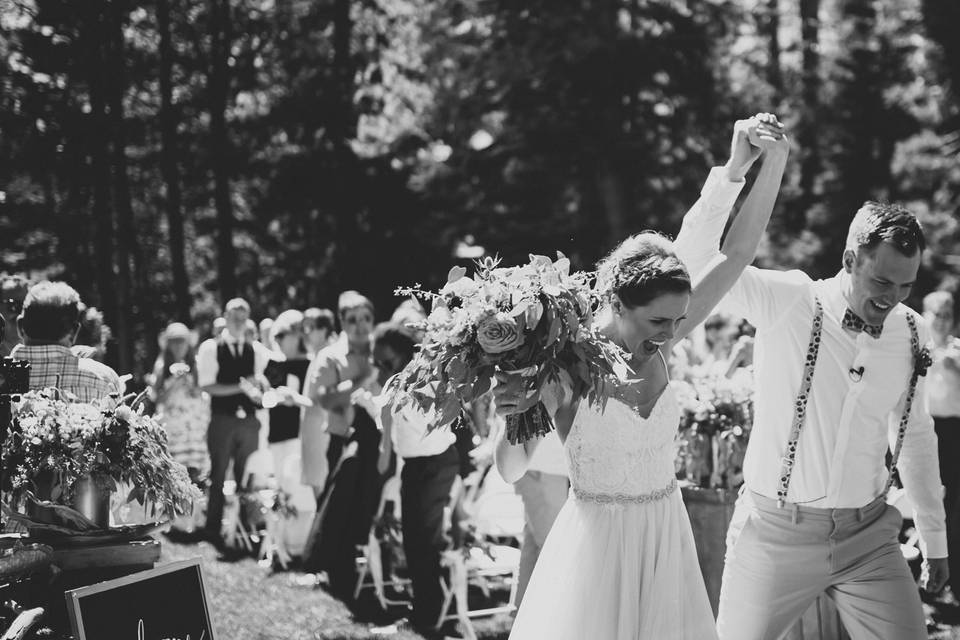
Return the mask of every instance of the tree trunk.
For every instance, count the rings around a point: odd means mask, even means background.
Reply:
[[[173,288],[177,318],[185,322],[190,320],[191,303],[184,251],[184,226],[180,178],[178,162],[179,154],[176,131],[177,119],[172,97],[173,52],[171,39],[170,0],[157,0],[157,17],[159,34],[160,76],[159,80],[161,103],[160,117],[161,129],[161,169],[166,188],[166,203]]]
[[[231,46],[231,21],[229,0],[211,0],[211,65],[209,75],[211,127],[211,139],[214,187],[214,197],[218,234],[217,238],[218,258],[218,279],[223,303],[237,295],[236,267],[237,263],[233,237],[235,223],[230,190],[230,153],[226,122],[226,113],[230,83],[228,62]]]
[[[109,54],[109,114],[112,121],[113,163],[113,200],[117,226],[117,286],[115,327],[118,347],[118,366],[122,373],[133,372],[134,358],[133,320],[136,300],[145,301],[145,291],[136,296],[133,273],[131,267],[131,257],[138,251],[138,242],[134,224],[127,169],[124,98],[126,77],[124,50],[123,18],[126,7],[126,0],[111,0],[109,4],[108,25],[110,36],[107,46]]]
[[[821,84],[819,44],[819,20],[820,0],[800,0],[802,67],[801,77],[802,81],[801,98],[803,116],[798,124],[797,141],[801,152],[801,156],[798,204],[786,222],[787,230],[795,232],[802,230],[806,225],[806,213],[816,200],[816,179],[822,169],[817,136]]]
[[[333,165],[329,171],[332,179],[329,202],[336,219],[338,260],[342,262],[341,274],[357,274],[363,271],[364,240],[357,216],[355,198],[358,188],[355,159],[348,141],[354,137],[355,127],[351,125],[353,114],[352,97],[354,93],[354,63],[351,52],[353,23],[351,16],[351,0],[333,0],[333,40],[334,50],[332,76],[335,106],[329,120],[329,135],[333,148]],[[362,280],[352,283],[349,275],[347,280],[336,285],[346,288],[358,288]]]
[[[595,178],[599,195],[605,211],[608,230],[608,243],[610,247],[615,246],[626,237],[626,201],[623,182],[615,166],[605,157],[600,157],[597,161],[597,166]]]
[[[783,100],[783,78],[780,60],[781,50],[779,38],[780,20],[780,0],[767,0],[767,8],[764,23],[764,29],[767,38],[768,52],[767,79],[769,83],[775,92],[775,106]]]
[[[839,91],[829,107],[837,119],[835,126],[837,151],[831,159],[836,168],[835,177],[829,192],[830,218],[820,231],[824,238],[824,247],[828,254],[839,257],[844,247],[844,233],[836,233],[837,228],[845,230],[865,199],[875,196],[875,189],[886,186],[889,164],[881,156],[881,147],[878,143],[878,134],[894,124],[884,108],[882,95],[885,88],[876,31],[877,16],[873,0],[842,0],[839,4],[845,53],[837,62]]]
[[[110,201],[110,162],[107,136],[91,134],[90,141],[93,186],[92,215],[95,228],[94,245],[98,299],[99,306],[103,309],[108,324],[115,323],[117,284],[114,271],[114,227],[113,212]],[[107,54],[104,48],[107,41],[104,25],[104,2],[100,0],[85,2],[85,30],[87,37],[85,49],[88,53],[87,68],[90,96],[90,129],[95,132],[105,132],[109,130],[105,94]]]
[[[351,0],[335,0],[333,13],[334,33],[334,67],[335,79],[338,101],[332,129],[334,143],[341,154],[348,150],[348,142],[352,135],[350,124],[352,113],[353,79],[353,61],[351,55],[352,24],[351,13]]]
[[[608,244],[612,248],[627,236],[628,192],[623,178],[624,168],[624,123],[631,118],[623,99],[632,92],[626,88],[621,80],[611,80],[600,84],[599,107],[596,122],[596,139],[598,143],[591,151],[591,161],[596,166],[595,181],[604,210],[607,224]],[[605,0],[596,4],[598,36],[604,49],[602,53],[611,64],[615,63],[617,55],[616,43],[621,29],[619,22],[622,5],[619,0]]]
[[[955,33],[957,25],[960,24],[960,4],[955,0],[923,0],[923,20],[928,35],[940,45],[944,69],[950,81],[952,98],[955,106],[960,107],[960,42]],[[960,152],[960,109],[955,109],[953,113],[947,115],[947,125],[957,136],[954,141],[953,152]]]

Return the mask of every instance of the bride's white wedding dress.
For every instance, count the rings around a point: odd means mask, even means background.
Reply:
[[[542,550],[511,632],[510,640],[708,640],[717,638],[713,617],[698,562],[690,523],[675,479],[674,458],[680,411],[669,384],[645,419],[626,403],[610,398],[604,409],[581,402],[565,444],[571,480],[571,494],[556,520]]]

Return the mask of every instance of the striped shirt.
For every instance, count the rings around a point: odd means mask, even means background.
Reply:
[[[123,395],[124,387],[115,371],[107,365],[88,358],[79,358],[71,352],[70,348],[60,345],[40,345],[28,346],[20,344],[12,350],[11,357],[29,361],[31,367],[29,385],[30,390],[39,390],[49,387],[54,387],[62,391],[74,395],[79,402],[94,401],[112,394]]]

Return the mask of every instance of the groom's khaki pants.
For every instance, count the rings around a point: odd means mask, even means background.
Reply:
[[[788,504],[779,509],[775,501],[745,490],[738,500],[728,534],[726,562],[723,575],[718,618],[718,632],[721,640],[776,640],[782,637],[822,592],[834,601],[846,630],[854,640],[925,640],[927,635],[917,586],[901,553],[898,540],[902,519],[900,512],[880,498],[859,509],[821,509]]]

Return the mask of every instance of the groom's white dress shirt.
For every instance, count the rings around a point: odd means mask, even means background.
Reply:
[[[878,339],[843,329],[841,323],[847,304],[844,293],[847,276],[844,272],[830,279],[815,281],[801,271],[774,271],[749,267],[721,304],[724,310],[742,316],[757,328],[754,356],[755,385],[753,428],[744,464],[745,485],[754,492],[775,499],[811,333],[817,295],[824,308],[822,340],[787,500],[817,508],[861,508],[883,493],[888,474],[885,463],[886,450],[895,443],[913,366],[911,335],[905,316],[916,317],[922,345],[929,341],[929,330],[920,316],[903,304],[895,306],[885,321]],[[947,557],[944,508],[942,503],[936,438],[921,377],[913,405],[898,466],[905,489],[916,506],[915,518],[925,555],[932,558]],[[692,273],[700,273],[719,253],[719,241],[729,208],[699,206],[686,215],[676,246]],[[703,193],[735,184],[725,180],[721,169],[714,169]]]

